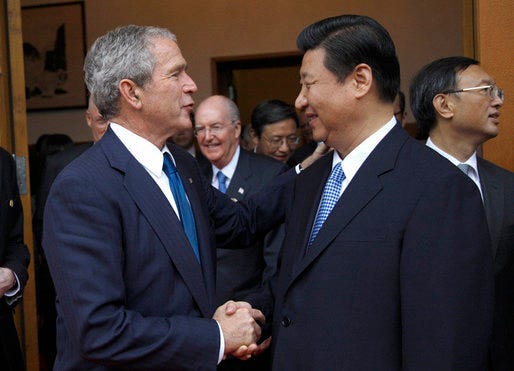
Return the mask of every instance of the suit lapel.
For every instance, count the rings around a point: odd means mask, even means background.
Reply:
[[[246,153],[242,150],[240,150],[240,154],[233,178],[231,180],[226,192],[229,197],[234,198],[241,200],[245,198],[245,197],[251,189],[251,184],[248,179],[252,173],[251,164]]]
[[[202,313],[206,316],[212,316],[212,307],[204,283],[202,268],[199,264],[190,246],[187,237],[179,220],[168,201],[160,189],[143,167],[128,151],[110,129],[101,143],[112,166],[124,173],[124,186],[158,237],[174,265],[182,277],[196,301]]]
[[[484,208],[485,210],[492,243],[491,246],[494,259],[497,252],[498,240],[504,216],[503,211],[504,197],[505,197],[503,185],[487,165],[481,158],[478,158],[478,167],[481,186],[484,197]]]
[[[316,203],[312,204],[312,198],[304,197],[311,201],[299,201],[303,203],[310,202],[310,206],[303,206],[306,208],[310,207],[315,212],[310,212],[308,222],[305,226],[307,231],[303,236],[301,247],[305,253],[304,258],[300,259],[291,277],[291,282],[306,269],[324,250],[328,248],[337,236],[344,232],[345,228],[366,205],[381,191],[382,187],[380,180],[380,175],[394,168],[394,164],[399,150],[408,137],[398,125],[393,128],[371,153],[362,165],[346,189],[323,225],[312,245],[305,251],[323,189],[330,170],[331,161],[325,173],[323,185],[316,188]],[[312,187],[306,186],[306,191],[313,190]]]

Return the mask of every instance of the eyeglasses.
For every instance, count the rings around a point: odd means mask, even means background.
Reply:
[[[262,139],[263,138],[269,143],[272,148],[277,149],[281,146],[284,141],[285,141],[288,147],[293,147],[299,144],[299,137],[295,135],[291,135],[287,137],[279,137],[267,138],[266,136],[262,135]]]
[[[503,89],[498,87],[494,84],[490,85],[489,85],[467,88],[466,88],[458,90],[448,90],[444,92],[444,94],[448,94],[466,92],[474,91],[487,90],[488,93],[491,99],[494,99],[499,98],[503,103],[504,99],[504,91]]]
[[[207,127],[195,127],[194,132],[197,137],[205,136],[208,130],[212,135],[218,135],[222,133],[229,125],[215,124],[214,125]]]

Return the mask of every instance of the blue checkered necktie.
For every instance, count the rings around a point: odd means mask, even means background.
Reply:
[[[227,188],[226,187],[226,183],[227,177],[222,171],[218,171],[217,176],[219,185],[218,188],[220,192],[225,193],[226,193]]]
[[[308,246],[312,245],[312,244],[325,221],[340,197],[342,183],[345,177],[340,161],[334,167],[325,185],[321,200],[319,209],[314,224]]]
[[[178,209],[181,222],[195,254],[199,262],[200,260],[195,222],[191,207],[188,200],[180,177],[169,153],[165,152],[163,155],[164,157],[163,166],[163,170],[167,176],[169,181],[170,187]]]

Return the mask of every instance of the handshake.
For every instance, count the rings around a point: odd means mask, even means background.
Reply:
[[[239,301],[239,302],[229,301],[217,308],[213,317],[219,324],[223,333],[225,345],[225,352],[224,357],[231,355],[240,359],[245,360],[249,359],[253,355],[257,355],[261,353],[270,346],[271,337],[268,338],[259,345],[256,344],[261,335],[261,328],[259,324],[265,324],[265,317],[260,310],[254,309],[246,302]]]

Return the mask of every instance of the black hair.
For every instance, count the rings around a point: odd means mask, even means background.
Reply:
[[[293,106],[277,99],[270,100],[267,100],[260,103],[253,109],[251,116],[251,127],[260,139],[264,126],[288,119],[293,119],[297,128],[299,125],[299,121],[298,116]]]
[[[373,77],[376,83],[381,100],[388,102],[393,102],[400,87],[400,68],[394,44],[387,30],[375,20],[367,16],[355,15],[342,15],[324,19],[308,26],[300,33],[297,39],[297,46],[303,52],[321,47],[325,52],[324,66],[330,71],[336,75],[339,81],[343,81],[359,63],[365,63],[372,69]]]
[[[459,56],[453,56],[436,60],[423,67],[416,75],[413,79],[410,86],[410,103],[412,112],[415,118],[418,131],[418,136],[422,139],[428,138],[430,130],[436,122],[436,113],[433,104],[433,98],[438,94],[456,88],[457,74],[472,65],[479,65],[478,61],[471,58]]]

